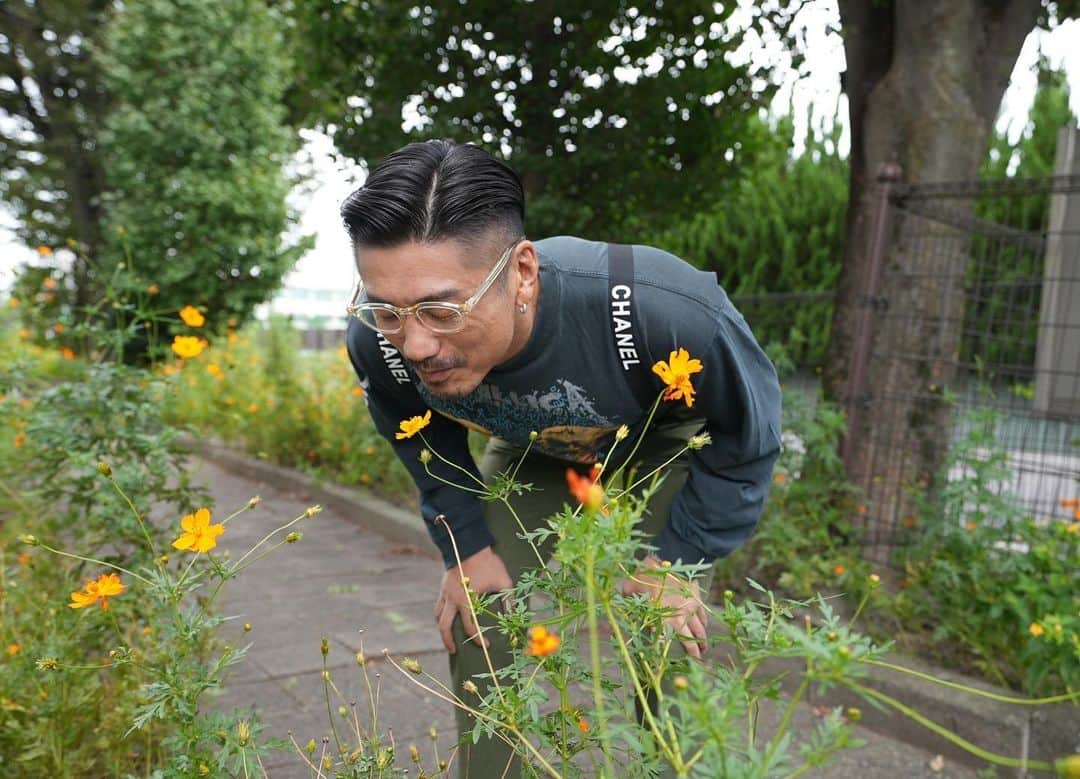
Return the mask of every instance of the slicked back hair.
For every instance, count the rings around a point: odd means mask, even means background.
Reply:
[[[508,242],[523,235],[524,211],[524,191],[518,175],[508,166],[477,146],[441,140],[410,143],[390,154],[372,169],[363,186],[350,194],[341,207],[341,215],[354,249],[362,247],[389,248],[408,242],[427,243],[454,240],[471,247],[479,247],[495,234]]]

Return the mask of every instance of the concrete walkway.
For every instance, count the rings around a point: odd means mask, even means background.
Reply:
[[[362,724],[368,726],[367,688],[354,656],[363,646],[373,684],[378,684],[378,731],[386,738],[392,733],[402,765],[406,765],[409,743],[417,743],[430,769],[432,750],[429,729],[436,728],[440,755],[446,755],[456,740],[451,706],[425,693],[381,659],[382,648],[421,660],[426,670],[447,681],[447,659],[433,621],[432,608],[443,568],[430,548],[390,539],[372,530],[362,506],[350,513],[339,505],[297,525],[304,535],[299,543],[286,546],[252,567],[225,588],[219,613],[238,617],[223,632],[229,641],[253,643],[246,661],[236,666],[225,693],[213,702],[218,708],[256,707],[269,736],[284,738],[290,730],[301,745],[331,735],[322,678],[321,637],[328,639],[327,667],[345,699],[331,699],[332,718],[342,735],[351,727],[338,713],[338,707],[355,699]],[[321,488],[306,489],[269,466],[243,475],[205,460],[195,462],[195,477],[208,487],[216,503],[215,517],[226,516],[258,494],[262,504],[232,521],[220,544],[234,555],[245,552],[265,534],[327,497]],[[821,777],[975,777],[974,770],[860,726],[857,735],[868,745],[845,753],[825,769],[806,775]],[[263,763],[273,779],[312,776],[300,756],[281,751]],[[821,712],[809,704],[801,706],[793,726],[803,732],[813,727]],[[775,713],[764,712],[763,730]],[[252,624],[250,634],[241,633],[244,621]]]

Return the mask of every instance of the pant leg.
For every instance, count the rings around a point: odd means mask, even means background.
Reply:
[[[523,572],[551,559],[553,540],[539,548],[540,558],[529,544],[517,537],[523,530],[530,531],[543,526],[546,519],[571,501],[565,478],[568,463],[538,455],[528,455],[518,474],[518,480],[533,485],[532,491],[510,500],[518,519],[499,501],[485,506],[485,519],[495,540],[494,549],[504,562],[512,581],[518,581]],[[502,740],[483,738],[475,745],[466,737],[456,759],[459,779],[482,779],[521,776],[521,766],[511,747]],[[639,478],[663,463],[684,446],[687,439],[698,431],[699,423],[654,429],[642,442],[634,461]],[[454,690],[465,701],[475,701],[476,697],[462,690],[463,682],[471,679],[484,691],[487,683],[474,677],[490,672],[483,650],[472,642],[466,643],[460,620],[455,620],[453,634],[457,652],[449,657]],[[665,468],[666,479],[651,499],[641,527],[650,536],[659,533],[667,522],[673,500],[687,478],[687,462],[685,455]],[[483,476],[489,483],[496,475],[517,463],[520,451],[496,439],[491,439],[479,467]],[[510,648],[505,637],[492,628],[483,634],[492,643],[488,650],[492,667],[496,670],[511,663]],[[475,722],[467,712],[456,709],[458,732],[463,735],[471,732]],[[686,656],[680,643],[671,652],[674,657]],[[481,625],[490,624],[490,620],[481,619]],[[709,592],[705,581],[702,592]]]

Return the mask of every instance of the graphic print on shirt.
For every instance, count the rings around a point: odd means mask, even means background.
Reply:
[[[547,389],[524,394],[504,391],[497,386],[484,383],[463,399],[449,399],[432,396],[420,382],[417,387],[425,402],[437,411],[473,429],[479,429],[521,447],[527,445],[530,431],[538,431],[539,437],[533,446],[549,456],[585,463],[595,462],[601,441],[617,429],[618,423],[597,412],[595,400],[581,387],[565,379],[558,379]]]

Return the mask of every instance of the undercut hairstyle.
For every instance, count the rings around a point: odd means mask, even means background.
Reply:
[[[495,238],[509,242],[524,234],[524,191],[519,177],[510,167],[475,145],[458,144],[445,140],[431,140],[407,145],[390,154],[373,168],[362,186],[347,197],[341,207],[341,216],[354,250],[364,247],[389,248],[408,242],[429,243],[453,240],[472,248],[480,248]]]

